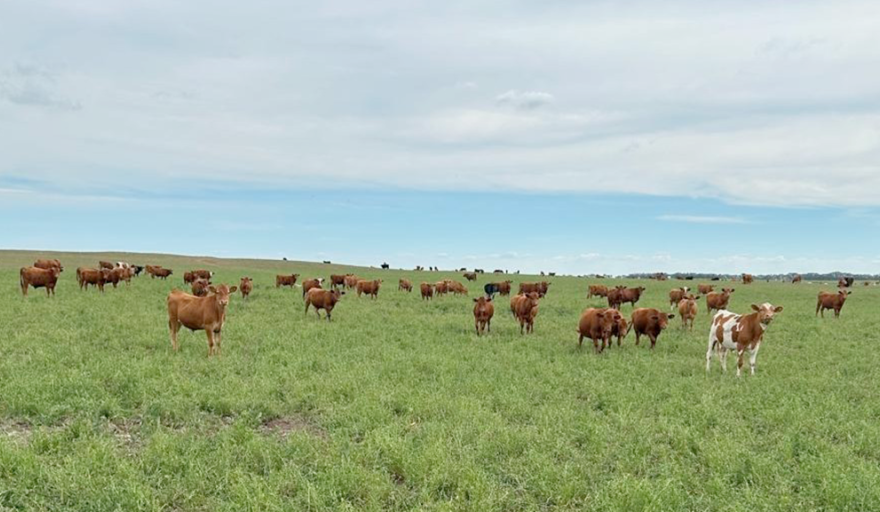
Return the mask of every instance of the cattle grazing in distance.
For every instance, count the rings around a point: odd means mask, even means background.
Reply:
[[[593,343],[595,353],[601,353],[609,345],[613,330],[619,326],[619,321],[622,317],[618,310],[610,308],[588,308],[582,314],[579,321],[578,333],[579,335],[578,346],[581,347],[585,337],[590,338]],[[626,334],[624,330],[623,337]]]
[[[400,280],[399,278],[399,284],[398,291],[401,291],[412,292],[413,286],[412,282],[410,280],[401,278]]]
[[[346,275],[330,274],[330,288],[345,287],[345,281]]]
[[[80,290],[87,290],[89,285],[95,286],[102,292],[104,292],[104,286],[105,282],[104,278],[104,274],[102,270],[86,268],[87,267],[79,267],[76,271],[76,277]]]
[[[699,294],[704,295],[706,295],[714,291],[714,285],[700,284],[698,286],[698,290]]]
[[[651,340],[651,349],[654,349],[658,338],[661,332],[667,328],[669,320],[674,318],[675,314],[668,314],[653,308],[640,308],[633,311],[631,319],[631,328],[634,330],[636,338],[636,345],[639,345],[640,340],[640,336],[645,335]]]
[[[834,311],[835,315],[835,318],[839,318],[842,309],[848,297],[852,292],[842,289],[837,293],[821,292],[818,294],[818,298],[816,310],[816,316],[821,315],[824,319],[824,311],[829,309]]]
[[[447,283],[447,289],[451,292],[456,295],[468,295],[468,289],[461,283],[456,281],[449,280]]]
[[[148,265],[145,266],[146,271],[151,277],[153,280],[156,276],[156,272],[163,267],[160,266]]]
[[[670,308],[673,309],[688,295],[689,287],[682,287],[680,288],[672,289],[669,293]]]
[[[325,290],[317,288],[312,288],[305,296],[305,309],[304,314],[307,314],[310,307],[314,307],[319,320],[320,318],[320,309],[325,310],[327,322],[331,321],[332,310],[339,301],[341,297],[346,292],[335,289]]]
[[[843,277],[839,279],[838,283],[838,287],[843,288],[848,288],[853,286],[854,282],[854,278],[852,277]]]
[[[329,260],[323,260],[323,264],[328,265],[332,264],[333,263]]]
[[[464,278],[469,281],[475,281],[477,280],[477,276],[476,272],[465,272],[463,275]]]
[[[621,304],[626,303],[630,303],[634,307],[641,297],[641,295],[646,289],[643,287],[637,287],[633,288],[626,288],[622,291],[620,300]]]
[[[208,295],[208,288],[209,284],[207,280],[201,278],[197,278],[196,280],[192,282],[192,295],[199,297],[203,297]]]
[[[382,269],[386,270],[390,269],[390,265],[386,262],[383,262],[383,264],[381,266]]]
[[[546,295],[550,285],[553,284],[546,281],[542,281],[537,283],[528,283],[524,282],[519,284],[519,294],[526,294],[534,292],[539,294],[538,295],[543,298]]]
[[[538,292],[531,292],[527,294],[521,294],[514,297],[515,302],[514,307],[514,314],[521,326],[521,334],[526,333],[534,333],[534,322],[538,312],[539,296]]]
[[[173,274],[173,272],[171,269],[161,268],[156,268],[158,269],[154,269],[154,271],[153,275],[161,279],[166,280],[169,276]]]
[[[302,288],[303,300],[309,291],[313,289],[322,289],[323,278],[312,278],[310,279],[305,279],[302,284]]]
[[[167,297],[166,301],[169,319],[169,326],[172,346],[175,353],[179,350],[178,335],[181,325],[193,331],[204,330],[207,336],[208,348],[208,356],[221,354],[222,329],[226,319],[226,310],[229,303],[230,295],[237,290],[236,286],[230,287],[223,284],[217,286],[208,286],[209,295],[202,297],[197,297],[175,289]]]
[[[357,289],[357,296],[359,297],[363,294],[369,295],[373,299],[377,298],[380,287],[382,280],[377,279],[375,280],[360,280],[357,284],[356,291]]]
[[[432,300],[434,293],[434,286],[428,283],[422,282],[420,285],[421,298],[424,300]]]
[[[486,272],[482,269],[477,268],[473,271],[476,273],[480,274],[484,274]]]
[[[253,279],[250,277],[242,277],[240,281],[239,288],[243,299],[247,299],[251,293],[253,289]]]
[[[751,274],[743,273],[742,276],[742,281],[744,285],[748,285],[753,283],[754,281],[754,276]]]
[[[627,288],[624,286],[615,286],[617,287],[607,289],[606,299],[610,308],[617,309],[619,310],[623,302],[623,293]]]
[[[802,282],[803,281],[803,277],[799,274],[795,274],[792,278],[792,284],[798,284]]]
[[[358,281],[360,281],[360,278],[353,274],[347,274],[344,279],[344,287],[350,289],[354,289],[356,286]]]
[[[723,288],[721,292],[714,292],[710,293],[706,296],[707,312],[712,315],[713,310],[722,310],[727,308],[730,299],[730,295],[735,292],[735,288]]]
[[[680,301],[678,305],[679,316],[681,317],[683,330],[689,328],[693,331],[694,321],[698,313],[698,309],[696,301],[700,298],[699,296],[695,297],[691,293]]]
[[[112,262],[104,261],[99,261],[99,267],[102,269],[108,269],[112,270],[115,266]]]
[[[759,306],[752,304],[753,313],[743,316],[724,310],[718,312],[714,317],[710,328],[706,360],[706,372],[710,371],[713,350],[716,354],[723,372],[727,371],[727,354],[729,350],[735,350],[738,356],[737,371],[737,377],[740,377],[743,364],[743,356],[746,349],[750,351],[750,374],[755,375],[757,355],[766,330],[773,320],[775,315],[783,311],[783,306],[775,307],[767,302]]]
[[[282,286],[294,287],[299,276],[299,274],[293,274],[289,275],[276,275],[275,285],[277,289]]]
[[[133,272],[135,277],[139,277],[142,272],[144,271],[145,267],[140,265],[134,265],[132,266]]]
[[[595,297],[607,297],[608,293],[608,287],[604,285],[589,285],[589,291],[588,289],[587,299]]]
[[[474,299],[475,304],[473,312],[475,319],[475,328],[478,336],[483,334],[485,332],[491,332],[491,320],[494,315],[494,306],[491,298],[482,296]]]

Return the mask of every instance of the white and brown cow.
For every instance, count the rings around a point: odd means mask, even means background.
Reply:
[[[765,303],[760,306],[756,305],[751,306],[754,312],[748,315],[738,315],[726,310],[721,310],[715,315],[710,329],[706,359],[706,371],[710,371],[713,349],[718,357],[723,373],[727,368],[727,351],[736,350],[738,358],[737,369],[737,377],[741,376],[744,352],[748,348],[750,355],[750,374],[755,375],[757,355],[765,332],[776,314],[783,310],[783,306],[775,306]]]

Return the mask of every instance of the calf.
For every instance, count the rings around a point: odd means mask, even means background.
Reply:
[[[314,278],[312,279],[305,279],[302,284],[303,296],[304,300],[309,291],[313,289],[322,289],[323,278]]]
[[[843,306],[847,298],[852,292],[841,289],[838,293],[819,292],[816,310],[817,317],[821,313],[822,318],[824,318],[824,310],[829,309],[834,310],[835,317],[839,318]]]
[[[199,278],[192,282],[192,294],[197,297],[203,297],[208,295],[208,290],[209,284],[207,280]]]
[[[421,298],[424,300],[432,300],[434,293],[434,288],[431,284],[423,282],[420,285]]]
[[[608,287],[604,285],[590,285],[589,290],[587,296],[588,299],[595,297],[607,297],[608,291]]]
[[[753,313],[744,316],[735,314],[726,310],[721,310],[715,315],[710,329],[706,357],[706,372],[710,371],[713,349],[718,357],[723,372],[727,371],[727,350],[736,350],[738,358],[737,371],[737,377],[740,377],[743,364],[743,356],[746,349],[750,351],[750,373],[754,376],[756,368],[756,358],[765,332],[776,314],[784,310],[782,306],[775,307],[768,303],[759,306],[751,305]]]
[[[61,263],[58,259],[39,259],[34,262],[33,267],[46,270],[53,268],[58,269],[58,273],[63,272],[63,267]]]
[[[698,310],[696,301],[700,298],[699,296],[695,297],[692,295],[688,295],[679,302],[678,306],[679,314],[682,320],[682,328],[687,329],[689,324],[690,329],[693,330],[694,321],[698,313]]]
[[[712,285],[700,284],[698,286],[698,292],[702,295],[706,295],[714,291],[714,286]]]
[[[475,281],[477,280],[477,276],[475,272],[465,272],[463,275],[464,278],[469,281]]]
[[[399,279],[399,286],[398,290],[403,291],[412,292],[413,286],[412,282],[410,280],[406,279]]]
[[[253,282],[252,278],[248,277],[241,277],[239,288],[243,299],[247,299],[251,293],[253,289]]]
[[[208,348],[208,356],[221,354],[222,329],[226,319],[226,311],[229,301],[230,295],[238,289],[234,286],[230,288],[224,284],[217,286],[209,286],[208,290],[210,294],[204,297],[197,297],[175,289],[167,297],[166,301],[169,319],[169,324],[172,346],[175,352],[179,351],[178,334],[181,325],[193,331],[204,330],[207,336]]]
[[[534,333],[534,321],[538,312],[539,295],[538,292],[531,292],[526,295],[522,294],[515,297],[516,301],[514,313],[520,324],[521,328],[521,334],[523,334],[524,328],[526,333]]]
[[[377,280],[370,281],[364,280],[359,281],[356,288],[358,297],[360,297],[362,293],[365,294],[370,295],[371,299],[376,299],[379,291],[382,280]]]
[[[294,287],[299,276],[299,274],[292,274],[290,275],[276,275],[276,288],[280,288],[281,286],[285,286]]]
[[[345,292],[334,288],[329,290],[325,290],[318,288],[313,288],[305,295],[305,309],[304,314],[307,314],[310,307],[313,306],[320,320],[320,310],[324,308],[326,315],[327,322],[331,321],[331,317],[332,311],[337,303]]]
[[[647,335],[651,342],[651,349],[654,349],[657,340],[661,332],[667,328],[668,324],[668,320],[674,318],[675,314],[667,314],[656,309],[652,308],[640,308],[633,311],[632,315],[631,324],[636,336],[636,345],[639,345],[641,335]]]
[[[438,296],[445,295],[449,292],[448,281],[440,281],[436,283],[435,282],[434,286],[435,294]]]
[[[491,298],[485,297],[474,298],[475,305],[473,310],[475,321],[475,328],[478,336],[483,334],[483,332],[491,332],[491,320],[494,315],[494,306]]]
[[[102,293],[104,290],[104,274],[101,270],[91,269],[83,267],[78,267],[76,273],[76,278],[81,290],[87,290],[88,286],[91,285],[96,286]]]
[[[672,309],[680,303],[688,294],[689,289],[686,286],[681,288],[674,289],[669,292],[670,309]]]
[[[585,337],[590,338],[593,342],[595,353],[602,353],[606,347],[610,345],[610,338],[614,329],[619,326],[618,322],[622,317],[617,310],[609,308],[588,308],[582,314],[579,323],[578,334],[579,332],[579,347],[581,347]]]
[[[721,292],[715,292],[709,293],[706,297],[707,310],[710,315],[713,310],[722,310],[727,308],[730,299],[730,295],[736,290],[734,289],[723,288]]]

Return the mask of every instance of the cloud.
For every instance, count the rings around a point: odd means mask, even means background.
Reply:
[[[57,83],[56,74],[44,67],[35,64],[18,62],[10,69],[0,73],[0,98],[4,98],[13,104],[25,106],[49,107],[64,110],[78,110],[83,107],[78,101],[65,97],[57,91]]]
[[[656,218],[663,221],[702,224],[746,224],[750,222],[740,217],[710,216],[683,215],[662,215]]]
[[[522,92],[515,90],[510,90],[495,97],[496,104],[503,106],[507,106],[522,110],[532,110],[552,104],[555,100],[553,95],[545,92],[535,91],[528,91]]]

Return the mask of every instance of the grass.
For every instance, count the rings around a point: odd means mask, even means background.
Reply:
[[[471,299],[451,296],[428,302],[396,290],[398,277],[407,276],[416,283],[459,274],[352,269],[361,276],[385,278],[378,301],[346,295],[335,310],[332,324],[304,314],[299,290],[274,289],[274,274],[284,272],[327,277],[346,268],[302,263],[145,256],[61,254],[66,267],[53,300],[36,290],[25,300],[18,290],[17,268],[34,260],[36,254],[6,251],[0,259],[0,510],[718,510],[880,510],[880,423],[877,288],[856,287],[839,320],[814,318],[815,298],[821,285],[737,284],[730,309],[743,313],[751,303],[769,301],[786,307],[766,335],[755,378],[721,374],[716,363],[707,377],[704,362],[709,319],[702,307],[694,332],[682,332],[677,318],[653,351],[633,345],[635,337],[597,357],[587,345],[578,351],[576,329],[580,311],[601,301],[584,299],[590,280],[557,277],[541,304],[534,336],[522,336],[501,299],[488,337],[474,334]],[[221,358],[207,358],[205,333],[181,332],[181,352],[172,354],[163,299],[188,268],[214,269],[216,282],[236,283],[243,274],[255,278],[255,292],[246,304],[237,295],[230,305]],[[81,294],[73,279],[76,265],[95,264],[101,258],[171,266],[177,273],[167,282],[140,277],[128,288]],[[672,283],[642,282],[649,289],[639,305],[664,307]],[[472,298],[491,275],[469,286]]]

